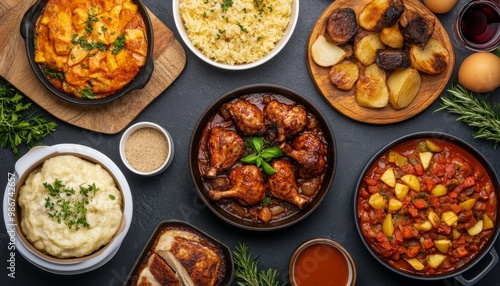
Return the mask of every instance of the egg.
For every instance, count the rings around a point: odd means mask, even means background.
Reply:
[[[449,12],[455,7],[458,2],[458,0],[423,0],[423,2],[428,9],[437,14],[443,14]]]
[[[500,58],[494,54],[489,52],[477,52],[468,56],[461,64],[458,73],[458,82],[468,89],[475,92],[482,93],[493,91],[500,86]]]

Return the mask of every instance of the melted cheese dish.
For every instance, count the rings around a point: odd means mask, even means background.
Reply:
[[[66,93],[85,99],[100,99],[115,93],[132,81],[146,61],[148,42],[144,20],[138,10],[138,6],[130,0],[49,0],[45,8],[36,23],[35,60],[41,67],[47,78],[57,87]]]

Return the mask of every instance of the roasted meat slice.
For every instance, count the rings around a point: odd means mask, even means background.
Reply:
[[[265,116],[276,126],[278,132],[278,136],[277,141],[282,143],[285,139],[294,135],[303,130],[307,123],[307,113],[303,106],[297,105],[290,105],[276,101],[277,100],[273,100],[267,104],[264,109]]]
[[[265,187],[262,173],[259,168],[253,165],[245,165],[241,167],[239,166],[232,169],[229,175],[229,180],[231,185],[230,189],[223,191],[209,190],[208,194],[211,199],[216,201],[225,198],[235,198],[241,205],[246,206],[254,205],[261,202],[265,197],[266,187]]]
[[[281,152],[297,161],[301,167],[299,171],[299,177],[304,178],[310,178],[315,177],[321,174],[326,166],[326,153],[325,146],[317,136],[309,133],[299,135],[295,138],[290,145],[285,142],[280,146]]]
[[[265,132],[266,128],[264,121],[264,115],[262,111],[256,106],[245,99],[239,99],[239,100],[225,104],[223,108],[222,107],[223,115],[227,113],[234,122],[240,131],[246,136],[253,135]]]
[[[356,14],[352,8],[339,8],[332,13],[328,19],[326,29],[325,38],[330,42],[337,44],[343,44],[348,42],[353,39],[356,34],[358,29],[358,25],[356,17]]]
[[[418,45],[422,47],[426,45],[432,36],[435,26],[435,18],[430,15],[426,15],[422,14],[410,9],[406,9],[406,10],[401,17],[399,22],[400,26],[400,30],[406,42]]]
[[[280,199],[288,202],[295,205],[300,209],[304,208],[309,202],[309,200],[299,194],[298,187],[296,182],[293,165],[287,160],[282,159],[280,160],[274,160],[271,165],[276,172],[275,174],[269,177],[268,182],[270,191],[273,196]]]
[[[202,238],[196,234],[191,232],[179,229],[171,229],[163,232],[160,237],[155,247],[155,251],[165,257],[166,261],[172,261],[168,256],[172,255],[182,265],[189,276],[188,283],[196,286],[215,285],[217,281],[222,260],[217,251],[212,247]]]
[[[383,49],[376,52],[376,58],[375,62],[379,68],[386,70],[405,69],[410,67],[410,60],[409,55],[407,50],[403,49]]]
[[[210,156],[210,166],[206,173],[206,177],[216,177],[218,172],[229,169],[231,167],[241,158],[245,150],[245,144],[243,139],[235,131],[222,127],[217,126],[212,128],[208,140],[208,145]]]
[[[154,253],[152,253],[149,258],[146,265],[142,269],[139,274],[136,285],[141,286],[151,286],[155,285],[174,286],[182,286],[181,282],[172,270],[166,263],[163,259]]]

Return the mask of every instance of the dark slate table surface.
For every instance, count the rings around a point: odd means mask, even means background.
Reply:
[[[353,194],[360,173],[371,157],[383,146],[401,136],[418,131],[436,131],[445,132],[460,138],[471,144],[487,157],[497,173],[500,173],[500,151],[493,142],[473,138],[475,129],[456,121],[457,117],[446,111],[435,112],[440,106],[439,99],[417,116],[403,122],[379,126],[357,122],[342,115],[332,108],[317,90],[309,74],[306,64],[306,46],[310,32],[318,17],[331,2],[327,0],[300,0],[300,14],[296,29],[287,46],[274,58],[262,66],[246,71],[230,72],[211,67],[200,60],[182,44],[186,51],[187,61],[185,68],[176,81],[132,122],[151,121],[163,126],[172,134],[175,144],[175,158],[169,169],[160,175],[149,178],[140,177],[130,172],[120,160],[118,147],[121,134],[107,135],[84,130],[60,121],[41,111],[44,115],[58,123],[57,131],[43,140],[46,145],[62,143],[74,143],[89,146],[103,152],[115,162],[126,176],[131,188],[134,201],[134,214],[130,229],[120,249],[113,259],[99,269],[87,273],[71,276],[62,276],[49,273],[36,267],[16,252],[15,279],[9,278],[7,269],[10,252],[7,247],[9,239],[2,220],[0,231],[0,285],[121,285],[124,281],[157,225],[164,220],[177,219],[187,222],[215,237],[233,249],[237,242],[246,242],[252,255],[258,255],[261,268],[266,269],[272,267],[279,271],[281,280],[288,283],[288,264],[293,251],[303,242],[311,238],[324,237],[339,241],[351,254],[357,267],[357,285],[421,285],[425,283],[395,273],[377,262],[363,245],[355,227],[353,209]],[[333,184],[323,203],[309,217],[290,227],[270,232],[252,232],[234,227],[216,217],[200,200],[190,176],[188,161],[188,148],[192,130],[203,111],[222,94],[241,86],[256,83],[272,83],[290,88],[306,96],[317,105],[329,120],[336,138],[338,164]],[[175,33],[177,39],[181,42],[173,18],[171,1],[143,0],[149,9]],[[0,184],[5,187],[9,173],[14,171],[15,158],[9,150],[0,150]],[[500,285],[500,263],[476,285]],[[458,66],[469,52],[456,48],[456,67],[447,88],[457,80]],[[450,32],[457,6],[454,11],[439,17],[445,28]],[[500,89],[492,93],[493,100],[500,103]],[[445,285],[446,281],[425,282],[426,285]],[[496,240],[494,248],[500,251],[500,241]],[[488,255],[483,264],[490,260]],[[460,1],[459,6],[466,1]]]

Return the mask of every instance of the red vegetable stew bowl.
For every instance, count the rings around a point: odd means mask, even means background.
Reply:
[[[485,157],[469,144],[458,138],[447,134],[435,132],[420,132],[404,136],[388,144],[372,158],[362,172],[356,187],[354,205],[356,226],[363,243],[376,260],[391,270],[406,277],[423,280],[440,280],[453,278],[464,285],[472,285],[486,275],[498,263],[498,256],[493,246],[499,232],[500,215],[498,210],[499,194],[499,178]],[[461,275],[474,266],[489,254],[491,260],[478,275],[468,280]]]

